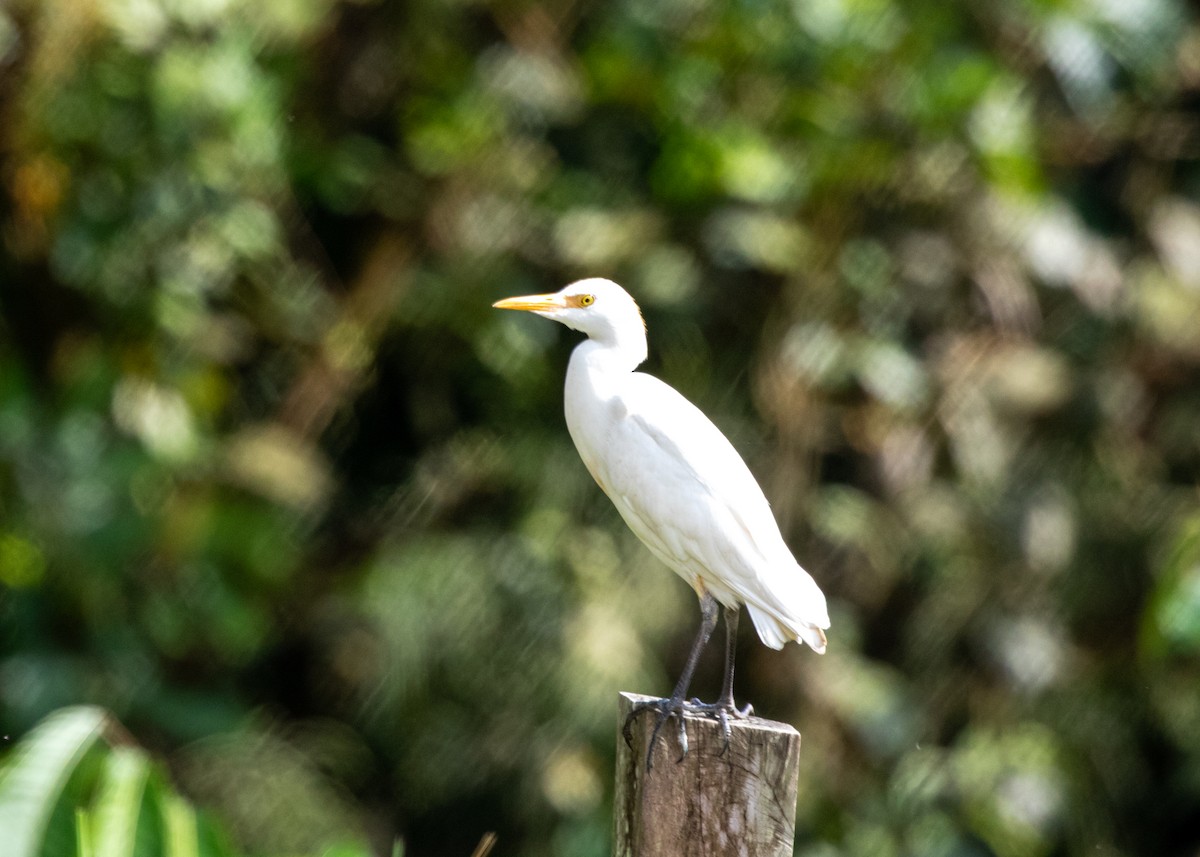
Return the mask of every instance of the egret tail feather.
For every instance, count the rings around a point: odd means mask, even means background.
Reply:
[[[747,610],[763,643],[773,649],[782,649],[787,642],[792,640],[803,641],[819,654],[824,654],[828,642],[823,630],[816,625],[800,621],[785,624],[776,617],[752,604],[747,604]]]

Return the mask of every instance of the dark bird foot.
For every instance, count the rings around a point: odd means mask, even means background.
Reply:
[[[698,699],[694,698],[685,704],[687,713],[701,714],[717,719],[721,726],[724,743],[720,755],[724,755],[728,751],[732,735],[729,723],[729,718],[740,720],[749,719],[753,714],[752,704],[747,703],[744,708],[738,709],[732,698],[724,698],[713,703],[703,703]]]
[[[688,749],[688,741],[683,717],[688,705],[684,700],[676,698],[659,699],[642,701],[635,703],[625,720],[622,730],[622,734],[628,747],[633,748],[633,739],[632,730],[635,719],[644,712],[653,711],[655,715],[655,724],[647,746],[646,769],[648,773],[653,767],[653,751],[655,742],[662,728],[668,719],[674,717],[678,725],[678,740],[681,751],[677,763],[686,756]]]
[[[622,734],[627,745],[632,749],[633,743],[632,726],[637,716],[646,711],[654,711],[656,721],[648,743],[646,765],[647,772],[653,769],[653,747],[667,719],[674,717],[678,726],[678,739],[680,754],[676,762],[682,762],[688,751],[688,741],[684,719],[684,714],[696,714],[717,719],[721,725],[724,741],[721,755],[727,752],[731,738],[730,717],[741,720],[748,719],[754,712],[749,704],[739,710],[731,699],[710,703],[702,703],[697,699],[687,700],[672,698],[664,698],[635,703],[625,720],[622,729]]]

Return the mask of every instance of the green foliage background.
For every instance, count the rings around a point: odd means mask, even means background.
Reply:
[[[596,274],[618,279],[641,301],[651,335],[649,368],[711,414],[758,474],[797,555],[831,597],[830,653],[766,650],[743,628],[738,697],[803,732],[798,855],[1194,855],[1200,843],[1200,146],[1200,25],[1177,0],[666,2],[561,3],[334,0],[9,0],[0,13],[0,722],[10,740],[62,705],[100,704],[170,765],[172,781],[252,854],[299,854],[356,841],[388,854],[397,835],[411,854],[465,855],[492,829],[504,854],[592,856],[607,853],[616,691],[668,692],[693,631],[695,599],[634,540],[579,463],[562,424],[560,383],[573,334],[536,318],[491,311],[491,301]],[[695,689],[710,697],[720,683],[714,656]]]

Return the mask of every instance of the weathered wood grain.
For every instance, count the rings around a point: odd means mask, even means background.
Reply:
[[[698,715],[685,717],[690,752],[680,761],[676,726],[673,720],[664,726],[654,748],[653,769],[646,772],[646,748],[656,719],[651,712],[640,715],[635,723],[631,749],[621,735],[621,728],[634,703],[651,697],[621,692],[617,722],[617,763],[614,808],[614,857],[790,857],[793,849],[801,735],[792,726],[759,718],[731,722],[732,736],[728,750],[722,753],[724,742],[719,722]]]

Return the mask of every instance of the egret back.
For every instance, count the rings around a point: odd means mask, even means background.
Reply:
[[[565,408],[568,428],[584,463],[631,528],[655,555],[701,592],[706,590],[727,606],[745,602],[763,642],[778,649],[789,639],[802,639],[818,651],[825,650],[822,629],[830,626],[825,599],[814,581],[796,562],[781,535],[764,494],[737,451],[706,416],[673,388],[653,377],[616,364],[609,350],[589,341],[575,348],[566,377]]]

